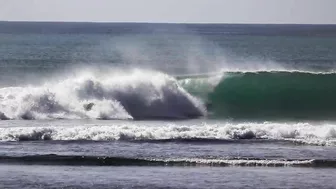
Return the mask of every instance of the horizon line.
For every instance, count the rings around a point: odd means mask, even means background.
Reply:
[[[251,23],[239,22],[157,22],[137,21],[54,21],[56,20],[48,21],[42,21],[44,20],[39,21],[35,20],[31,21],[25,20],[0,20],[0,22],[24,23],[73,23],[102,24],[171,24],[198,25],[227,25],[326,25],[331,26],[336,25],[336,23],[333,24],[329,23],[261,23],[255,22]]]

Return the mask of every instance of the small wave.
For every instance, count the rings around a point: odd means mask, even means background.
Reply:
[[[95,156],[66,156],[50,154],[50,155],[17,156],[0,156],[0,163],[24,164],[51,165],[60,165],[83,166],[210,166],[225,167],[230,166],[269,167],[286,167],[290,166],[295,167],[336,167],[336,160],[279,160],[257,159],[243,159],[239,158],[231,159],[156,159],[146,158],[142,159],[134,158],[117,157]]]
[[[129,122],[131,123],[117,124],[110,126],[82,126],[64,127],[60,126],[44,127],[10,127],[0,128],[0,141],[25,141],[46,140],[69,141],[83,140],[96,141],[115,141],[152,142],[197,142],[206,141],[216,143],[220,143],[235,142],[243,140],[250,140],[250,142],[261,141],[275,142],[276,141],[284,141],[312,145],[319,145],[336,146],[336,136],[335,125],[331,124],[314,125],[307,123],[229,123],[192,125],[177,125],[173,123],[162,123],[158,126]]]

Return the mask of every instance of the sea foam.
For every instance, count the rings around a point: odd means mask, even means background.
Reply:
[[[154,142],[181,141],[190,142],[203,141],[220,143],[221,141],[224,143],[228,141],[237,142],[244,140],[260,140],[265,142],[280,141],[286,141],[298,144],[321,145],[332,146],[336,146],[336,137],[335,124],[324,124],[300,123],[274,123],[270,122],[258,123],[233,123],[229,122],[211,123],[201,123],[193,124],[189,122],[186,123],[182,122],[177,123],[161,122],[127,122],[123,121],[119,122],[114,121],[105,123],[101,122],[92,124],[79,124],[65,125],[60,121],[50,123],[46,122],[44,127],[44,122],[37,125],[25,126],[16,126],[0,127],[0,140],[5,141],[49,140],[70,141],[84,140],[91,141],[130,141],[139,142],[143,141],[147,142],[150,141]]]

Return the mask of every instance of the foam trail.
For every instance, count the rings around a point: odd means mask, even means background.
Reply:
[[[181,119],[196,118],[205,115],[206,112],[201,101],[198,100],[185,91],[177,82],[174,78],[161,73],[141,70],[136,70],[129,72],[111,72],[95,74],[94,72],[86,72],[51,83],[47,83],[42,86],[12,87],[0,88],[0,100],[1,119],[106,119],[160,119],[164,118],[169,119]],[[91,104],[89,109],[86,108],[88,104]]]

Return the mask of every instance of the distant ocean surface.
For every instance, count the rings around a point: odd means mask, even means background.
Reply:
[[[0,188],[335,188],[336,154],[336,25],[259,25],[225,24],[158,24],[136,23],[86,23],[0,22]]]

